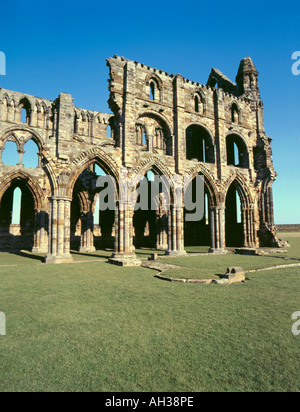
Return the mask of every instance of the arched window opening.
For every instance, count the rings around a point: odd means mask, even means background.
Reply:
[[[4,149],[2,153],[2,161],[4,165],[16,166],[19,162],[19,157],[17,145],[15,142],[8,141],[10,142],[7,142]]]
[[[197,193],[198,188],[196,183],[196,179],[194,179],[189,185],[185,193],[185,203],[187,203],[187,197],[190,196],[192,201],[196,206],[197,202],[197,208],[202,207],[203,213],[201,220],[197,220],[190,221],[187,219],[187,215],[195,215],[195,220],[196,218],[196,213],[200,211],[195,208],[193,211],[185,209],[185,247],[199,246],[204,246],[203,252],[207,252],[211,245],[211,231],[215,229],[211,227],[210,211],[211,203],[211,197],[209,193],[207,184],[205,179],[204,181],[205,183],[204,192],[199,200],[199,193]],[[202,205],[198,202],[201,201]]]
[[[186,132],[186,155],[188,160],[194,160],[200,162],[215,163],[215,158],[214,147],[211,136],[206,129],[201,126],[193,125],[188,128]]]
[[[150,100],[153,100],[153,102],[156,98],[156,85],[154,81],[151,81],[150,84]]]
[[[147,139],[146,132],[143,132],[142,139],[142,145],[146,145],[147,143]]]
[[[237,211],[237,223],[240,224],[242,223],[242,209],[241,200],[239,195],[237,191],[236,193],[236,197]]]
[[[249,168],[249,156],[246,144],[245,143],[241,137],[237,135],[231,135],[227,136],[227,163],[229,166],[233,166],[243,168]]]
[[[168,197],[169,190],[162,181],[158,183],[155,178],[160,176],[155,170],[149,170],[137,186],[138,195],[133,219],[134,235],[134,246],[137,248],[145,248],[165,250],[168,248],[168,212],[166,204],[169,204]]]
[[[140,146],[145,146],[147,143],[147,137],[145,129],[143,125],[136,125],[136,144]]]
[[[28,118],[26,109],[22,109],[21,114],[21,122],[25,124],[29,123],[28,122]]]
[[[18,181],[14,181],[6,191],[2,197],[0,205],[0,233],[1,239],[0,246],[0,250],[32,250],[34,243],[34,237],[38,229],[35,224],[35,211],[34,200],[31,191],[23,180]]]
[[[29,125],[30,121],[31,106],[30,103],[27,98],[23,98],[20,102],[20,106],[21,110],[20,115],[20,120],[22,123],[27,124]]]
[[[205,195],[205,217],[206,225],[209,225],[209,200],[207,192]]]
[[[20,188],[18,186],[14,191],[13,195],[13,199],[12,218],[12,222],[10,222],[14,225],[20,225],[21,221],[21,205],[22,193]]]
[[[74,119],[74,133],[77,134],[78,134],[78,118],[77,114],[75,114]]]
[[[23,157],[23,165],[28,168],[37,168],[39,165],[39,149],[37,145],[33,140],[29,140],[24,147],[25,154],[24,152]]]
[[[237,144],[235,142],[234,145],[234,165],[237,166],[238,166],[240,162],[239,153],[239,149]]]
[[[195,97],[195,110],[198,114],[199,112],[199,97],[197,94]]]
[[[233,104],[232,107],[231,111],[231,115],[232,119],[231,119],[233,123],[239,123],[240,118],[239,120],[240,113],[239,115],[239,110],[236,104]]]
[[[154,141],[153,145],[154,149],[161,150],[163,151],[163,154],[167,154],[167,148],[166,135],[163,129],[161,128],[156,128],[155,132]]]
[[[97,164],[95,164],[94,167],[94,173],[98,176],[106,176],[106,174],[104,170]]]
[[[103,177],[107,176],[106,168],[97,162],[94,162],[86,169],[82,173],[78,178],[73,191],[73,197],[71,209],[71,246],[73,250],[78,250],[82,253],[88,253],[93,252],[97,249],[111,249],[114,247],[115,227],[115,207],[112,211],[107,209],[109,193],[108,185],[107,181],[103,186],[97,184],[99,177]]]
[[[232,184],[228,191],[226,199],[226,210],[225,214],[226,224],[226,247],[240,247],[244,246],[244,234],[243,225],[242,206],[241,199],[235,184]]]
[[[112,138],[112,129],[110,125],[108,125],[107,128],[107,138]]]

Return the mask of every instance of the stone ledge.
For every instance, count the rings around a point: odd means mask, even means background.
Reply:
[[[108,261],[108,263],[119,266],[124,267],[138,267],[142,266],[142,261],[137,259],[129,259],[123,258],[125,259],[117,258],[110,258]]]
[[[71,255],[59,256],[55,256],[49,255],[51,256],[47,256],[45,262],[47,264],[62,264],[73,263],[73,258]]]

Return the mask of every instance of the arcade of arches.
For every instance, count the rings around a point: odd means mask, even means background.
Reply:
[[[242,60],[235,84],[214,68],[205,87],[180,76],[176,76],[115,56],[107,61],[109,69],[109,105],[112,113],[103,113],[75,108],[71,94],[61,93],[54,102],[0,88],[0,249],[9,251],[28,250],[47,255],[46,263],[72,262],[71,250],[87,253],[100,249],[112,249],[111,263],[138,265],[135,250],[140,248],[165,250],[167,255],[183,255],[187,246],[206,246],[211,253],[224,253],[226,248],[270,246],[281,247],[282,243],[277,237],[274,221],[272,185],[276,177],[272,159],[271,140],[264,132],[263,109],[257,80],[258,73],[250,57]],[[191,223],[186,217],[188,212],[182,204],[177,203],[178,193],[184,199],[188,186],[195,199],[195,180],[199,174],[204,180],[203,213],[200,220]],[[99,176],[113,177],[115,197],[113,210],[102,210],[107,186],[98,186]],[[141,198],[137,194],[142,186],[147,188],[148,198],[146,207],[138,209]],[[161,185],[156,182],[156,176],[165,179]],[[124,181],[129,195],[124,197]]]

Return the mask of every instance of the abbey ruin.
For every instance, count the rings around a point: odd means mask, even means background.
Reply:
[[[209,246],[212,253],[221,253],[231,247],[281,247],[274,224],[272,185],[276,178],[272,160],[271,139],[265,134],[263,105],[260,95],[257,71],[250,57],[242,60],[234,83],[217,69],[213,69],[205,86],[179,75],[173,75],[121,57],[115,56],[107,60],[109,71],[109,104],[112,114],[80,109],[74,106],[72,95],[61,93],[55,102],[0,88],[0,249],[8,251],[27,249],[35,253],[45,254],[47,263],[72,263],[71,249],[87,253],[102,248],[114,249],[112,258],[115,263],[136,265],[135,249],[141,247],[165,250],[168,255],[180,255],[185,253],[185,246],[196,245]],[[100,168],[102,173],[113,176],[118,184],[121,175],[125,171],[130,179],[151,173],[166,176],[170,182],[171,192],[175,190],[172,181],[174,175],[195,177],[201,174],[205,180],[205,217],[199,222],[186,222],[184,208],[171,203],[167,211],[158,197],[156,211],[135,211],[135,205],[118,200],[115,211],[97,211],[98,190],[96,183]],[[37,145],[37,167],[28,167],[24,162],[27,144],[32,141]],[[14,194],[18,188],[21,192],[21,209],[19,221],[13,222]],[[17,156],[16,165],[7,164],[4,158],[7,145],[14,145]]]

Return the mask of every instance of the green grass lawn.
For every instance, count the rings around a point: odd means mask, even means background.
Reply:
[[[0,311],[5,312],[7,319],[7,336],[0,336],[0,391],[292,391],[300,392],[300,337],[294,337],[291,332],[293,312],[300,311],[300,267],[248,275],[250,280],[244,284],[227,286],[183,284],[166,282],[156,279],[153,271],[142,268],[121,268],[107,264],[101,252],[97,252],[95,257],[76,256],[76,265],[45,265],[37,258],[0,254]],[[195,271],[205,265],[209,273],[226,268],[230,258],[231,265],[240,265],[241,256],[209,256],[210,262],[203,256],[173,260]],[[278,258],[247,258],[248,267],[268,263],[289,264]],[[299,238],[292,238],[293,250],[288,255],[300,256]]]
[[[300,232],[297,236],[292,236],[284,235],[284,239],[288,240],[292,246],[287,253],[275,253],[268,256],[248,256],[228,254],[229,255],[210,255],[182,257],[166,259],[161,259],[160,262],[165,263],[169,263],[178,267],[178,269],[173,268],[163,273],[164,275],[169,277],[183,279],[210,279],[219,278],[218,275],[226,273],[226,269],[231,266],[238,266],[248,270],[261,269],[274,266],[300,263]]]

